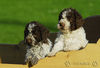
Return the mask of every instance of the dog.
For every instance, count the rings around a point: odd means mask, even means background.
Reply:
[[[88,42],[88,40],[86,38],[86,34],[84,28],[81,26],[84,24],[84,20],[83,20],[81,15],[76,10],[72,8],[69,8],[62,10],[60,14],[59,15],[59,22],[57,26],[60,31],[59,33],[58,31],[57,37],[55,41],[54,48],[53,46],[52,51],[47,55],[50,56],[54,56],[57,52],[62,50],[65,51],[78,50],[83,48],[86,47],[86,46]]]
[[[37,64],[37,62],[41,59],[46,57],[50,51],[51,47],[52,47],[52,43],[49,39],[48,37],[49,35],[49,30],[47,28],[35,21],[28,23],[26,26],[24,33],[24,41],[27,47],[25,48],[27,49],[25,62],[29,64],[29,67],[31,67],[36,64]]]

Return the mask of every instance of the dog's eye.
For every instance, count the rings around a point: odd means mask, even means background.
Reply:
[[[65,19],[63,17],[60,19]]]

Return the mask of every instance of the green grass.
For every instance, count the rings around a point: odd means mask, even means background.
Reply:
[[[29,22],[35,20],[35,21],[39,21],[40,23],[44,25],[49,29],[50,29],[51,32],[56,32],[57,30],[56,25],[58,21],[58,17],[59,13],[62,9],[71,7],[76,9],[82,14],[83,18],[85,18],[89,16],[98,15],[100,14],[100,0],[0,0],[0,43],[8,43],[12,44],[13,42],[13,44],[17,43],[22,40],[23,40],[24,32],[25,25]]]

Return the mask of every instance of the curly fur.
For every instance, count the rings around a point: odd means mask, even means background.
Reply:
[[[38,61],[38,60],[43,58],[49,54],[47,53],[49,53],[52,46],[52,44],[50,40],[48,39],[49,33],[48,29],[46,28],[42,25],[35,21],[32,22],[26,25],[26,27],[24,33],[24,40],[27,45],[27,50],[26,57],[25,61],[29,63],[30,65],[28,66],[32,66],[35,65]]]
[[[83,48],[87,45],[88,41],[86,38],[86,34],[84,28],[81,26],[85,23],[84,22],[81,15],[74,9],[72,8],[67,8],[69,9],[64,9],[59,15],[59,17],[58,30],[59,28],[60,32],[58,32],[58,37],[56,38],[54,46],[52,50],[48,55],[49,56],[53,56],[59,51],[63,50],[64,51],[79,50],[81,48]]]
[[[37,37],[33,37],[36,39],[35,44],[39,43],[41,41],[43,43],[48,43],[47,40],[47,39],[49,35],[49,30],[42,25],[38,23],[35,21],[32,22],[26,25],[26,27],[24,33],[24,37],[25,39],[29,32],[28,27],[28,26],[33,24],[34,25],[34,29],[32,26],[32,34],[33,32],[36,36]],[[36,25],[36,26],[35,27],[35,25]]]

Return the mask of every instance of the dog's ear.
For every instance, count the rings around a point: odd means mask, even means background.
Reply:
[[[43,43],[48,43],[47,39],[49,35],[49,30],[43,26],[44,27],[40,29],[41,33],[41,38]]]
[[[35,40],[36,38],[35,44],[37,44],[42,40],[41,36],[41,32],[40,29],[42,29],[38,26],[37,26],[33,29],[35,29],[35,32],[32,33],[36,35]]]
[[[75,24],[76,28],[77,29],[82,26],[83,26],[84,22],[84,21],[81,15],[74,9],[75,20]]]

